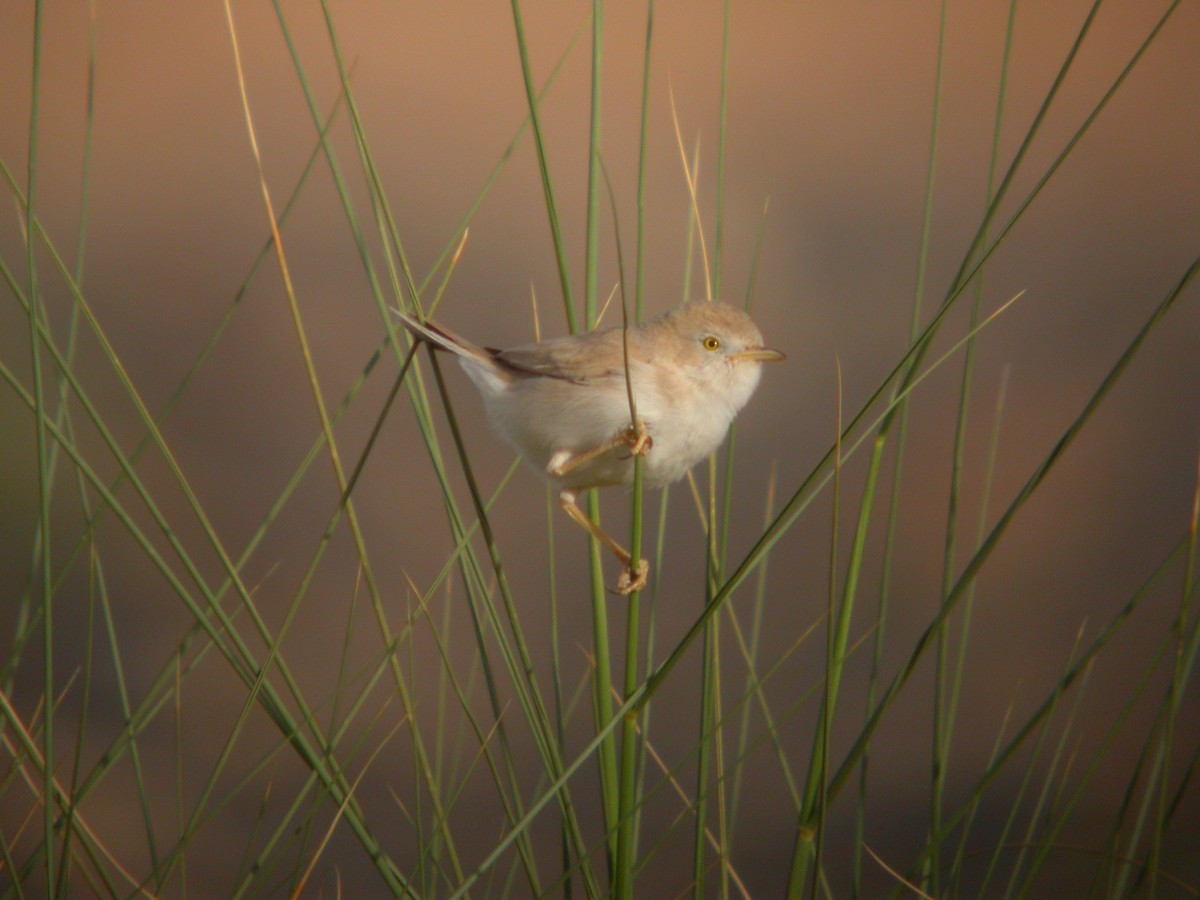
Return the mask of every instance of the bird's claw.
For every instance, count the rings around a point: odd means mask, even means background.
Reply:
[[[627,596],[632,593],[643,590],[648,582],[649,565],[647,560],[638,560],[636,568],[631,567],[621,572],[617,580],[616,591],[620,596]]]
[[[631,456],[646,456],[653,447],[653,439],[646,428],[644,422],[638,421],[636,426],[631,425],[626,428],[621,437],[622,441],[628,449]]]

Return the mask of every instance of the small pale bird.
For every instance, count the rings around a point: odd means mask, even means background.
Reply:
[[[724,302],[686,302],[627,331],[628,365],[638,421],[633,425],[626,379],[624,330],[616,327],[499,350],[477,346],[439,325],[398,312],[401,321],[416,337],[454,354],[481,394],[491,424],[525,460],[558,487],[560,504],[569,516],[609,549],[624,565],[616,590],[627,595],[646,586],[649,568],[645,559],[634,563],[629,552],[590,520],[575,503],[582,490],[633,482],[633,455],[644,456],[643,477],[646,486],[657,487],[676,481],[722,442],[734,418],[757,388],[763,362],[785,359],[782,353],[764,346],[760,331],[746,313]]]

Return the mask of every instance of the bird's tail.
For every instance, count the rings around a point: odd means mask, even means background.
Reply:
[[[490,360],[492,354],[462,337],[431,320],[421,321],[406,313],[393,309],[397,316],[407,329],[418,339],[423,340],[436,348],[448,351],[462,357]]]

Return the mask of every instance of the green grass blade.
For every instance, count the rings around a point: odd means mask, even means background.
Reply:
[[[41,315],[41,300],[35,256],[35,203],[38,165],[41,52],[42,44],[42,3],[38,0],[33,8],[33,46],[30,97],[26,199],[24,213],[29,330],[35,423],[35,443],[40,554],[40,599],[42,630],[43,696],[47,704],[42,734],[43,774],[43,797],[53,797],[54,745],[54,715],[50,701],[55,695],[51,567],[50,485],[47,453],[46,412],[38,326]],[[43,804],[42,829],[44,868],[47,894],[53,894],[55,882],[55,835],[54,804],[48,801]]]
[[[1193,261],[1179,281],[1154,309],[1079,413],[1048,454],[1036,468],[966,565],[937,615],[914,645],[908,659],[885,692],[876,711],[871,717],[834,778],[834,786],[839,789],[848,776],[848,767],[855,763],[862,751],[863,743],[868,740],[894,698],[910,676],[933,638],[1001,539],[1017,513],[1037,489],[1124,373],[1149,335],[1158,325],[1200,270],[1200,257]]]
[[[728,91],[730,63],[731,0],[726,0],[723,13],[718,124],[718,137],[716,171],[716,191],[713,271],[712,275],[713,295],[716,299],[722,299],[721,281],[724,240],[725,212],[724,208]]]
[[[549,167],[539,113],[540,98],[536,96],[519,0],[512,0],[513,19],[523,80],[544,198],[555,256],[568,331],[572,334],[578,332],[578,327],[565,244],[562,233]]]
[[[624,721],[620,747],[616,853],[614,861],[613,895],[624,900],[634,897],[633,868],[637,853],[639,816],[636,811],[639,763],[642,758],[639,721],[635,718]],[[654,16],[654,3],[650,0],[647,6],[639,139],[634,306],[633,323],[641,323],[645,275],[647,149],[650,100],[650,81]],[[627,696],[636,690],[639,679],[641,612],[641,591],[635,591],[627,597],[624,684],[622,696]],[[643,538],[643,459],[635,455],[631,510],[629,553],[636,564],[641,558]],[[616,203],[611,184],[605,171],[615,232],[614,237],[621,277],[623,323],[625,328],[626,374],[632,423],[639,422],[628,368],[628,346],[629,312],[624,290],[625,281]]]

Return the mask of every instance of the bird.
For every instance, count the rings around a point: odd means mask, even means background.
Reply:
[[[578,495],[587,489],[631,484],[634,476],[633,456],[643,456],[643,483],[652,488],[675,482],[720,445],[737,413],[745,406],[760,382],[762,363],[783,360],[785,354],[764,345],[761,332],[746,312],[724,301],[687,301],[635,326],[605,328],[499,350],[476,345],[442,325],[396,310],[400,320],[416,339],[454,355],[480,394],[493,429],[515,449],[521,458],[557,488],[559,503],[568,516],[608,549],[624,567],[615,590],[623,596],[645,588],[650,570],[646,560],[633,560],[630,553],[589,518],[577,505]]]

